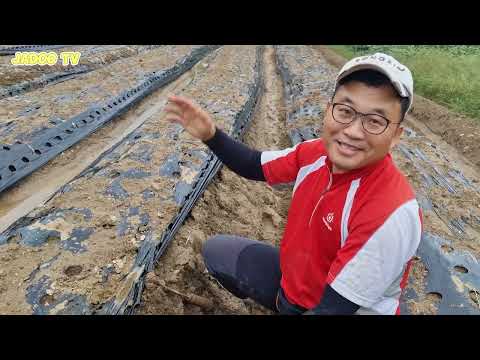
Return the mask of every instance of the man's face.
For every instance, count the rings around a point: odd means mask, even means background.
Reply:
[[[352,123],[345,125],[334,120],[332,116],[332,109],[333,103],[341,103],[353,107],[356,111],[366,114],[377,114],[385,117],[392,122],[398,123],[401,118],[401,104],[392,86],[371,87],[359,82],[353,81],[339,87],[332,102],[327,105],[323,129],[323,138],[329,158],[333,162],[333,173],[342,173],[367,166],[384,158],[393,147],[399,142],[403,128],[395,124],[390,124],[382,134],[378,135],[371,134],[365,131],[361,122],[361,116],[357,117]]]

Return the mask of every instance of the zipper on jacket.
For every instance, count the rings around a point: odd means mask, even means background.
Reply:
[[[310,229],[312,219],[316,211],[319,204],[325,195],[329,190],[332,184],[332,178],[333,180],[332,174],[330,170],[327,165],[327,168],[329,172],[329,182],[327,186],[322,193],[311,215],[308,226]]]

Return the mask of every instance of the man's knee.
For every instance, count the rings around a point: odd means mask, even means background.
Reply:
[[[236,268],[237,256],[235,252],[231,250],[235,248],[235,237],[226,235],[215,235],[207,240],[202,247],[202,254],[207,271],[228,291],[238,297],[243,299],[248,296],[238,288],[239,285],[236,276]]]
[[[201,253],[208,270],[210,271],[209,264],[213,264],[214,263],[214,259],[219,256],[219,248],[221,245],[220,240],[221,242],[221,236],[219,235],[214,235],[216,236],[211,237],[205,241],[202,247]]]
[[[220,272],[235,277],[238,257],[244,248],[256,242],[252,240],[232,235],[215,235],[207,240],[202,247],[202,256],[207,269],[211,273],[215,273]]]

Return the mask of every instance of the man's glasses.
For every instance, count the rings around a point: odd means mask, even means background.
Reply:
[[[332,115],[334,120],[340,123],[345,124],[349,124],[355,120],[359,116],[361,116],[361,120],[364,130],[371,134],[378,135],[382,134],[387,128],[391,124],[400,124],[398,123],[394,123],[382,116],[377,114],[367,114],[361,113],[357,111],[351,106],[339,103],[334,103],[332,107]]]

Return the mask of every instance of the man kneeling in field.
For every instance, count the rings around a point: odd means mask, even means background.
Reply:
[[[188,133],[204,142],[220,159],[225,165],[240,176],[274,185],[282,183],[295,183],[285,231],[279,249],[263,242],[231,235],[218,235],[208,239],[203,248],[204,261],[209,272],[229,291],[240,298],[249,298],[274,311],[283,314],[399,314],[399,299],[408,277],[410,261],[418,248],[421,236],[421,213],[413,191],[406,178],[396,167],[389,152],[399,142],[403,130],[402,123],[413,99],[413,80],[410,70],[388,55],[378,53],[373,55],[352,59],[339,72],[333,97],[326,107],[322,138],[307,141],[281,151],[257,151],[235,141],[215,126],[209,114],[189,99],[172,95],[166,108],[167,120],[181,124]]]

